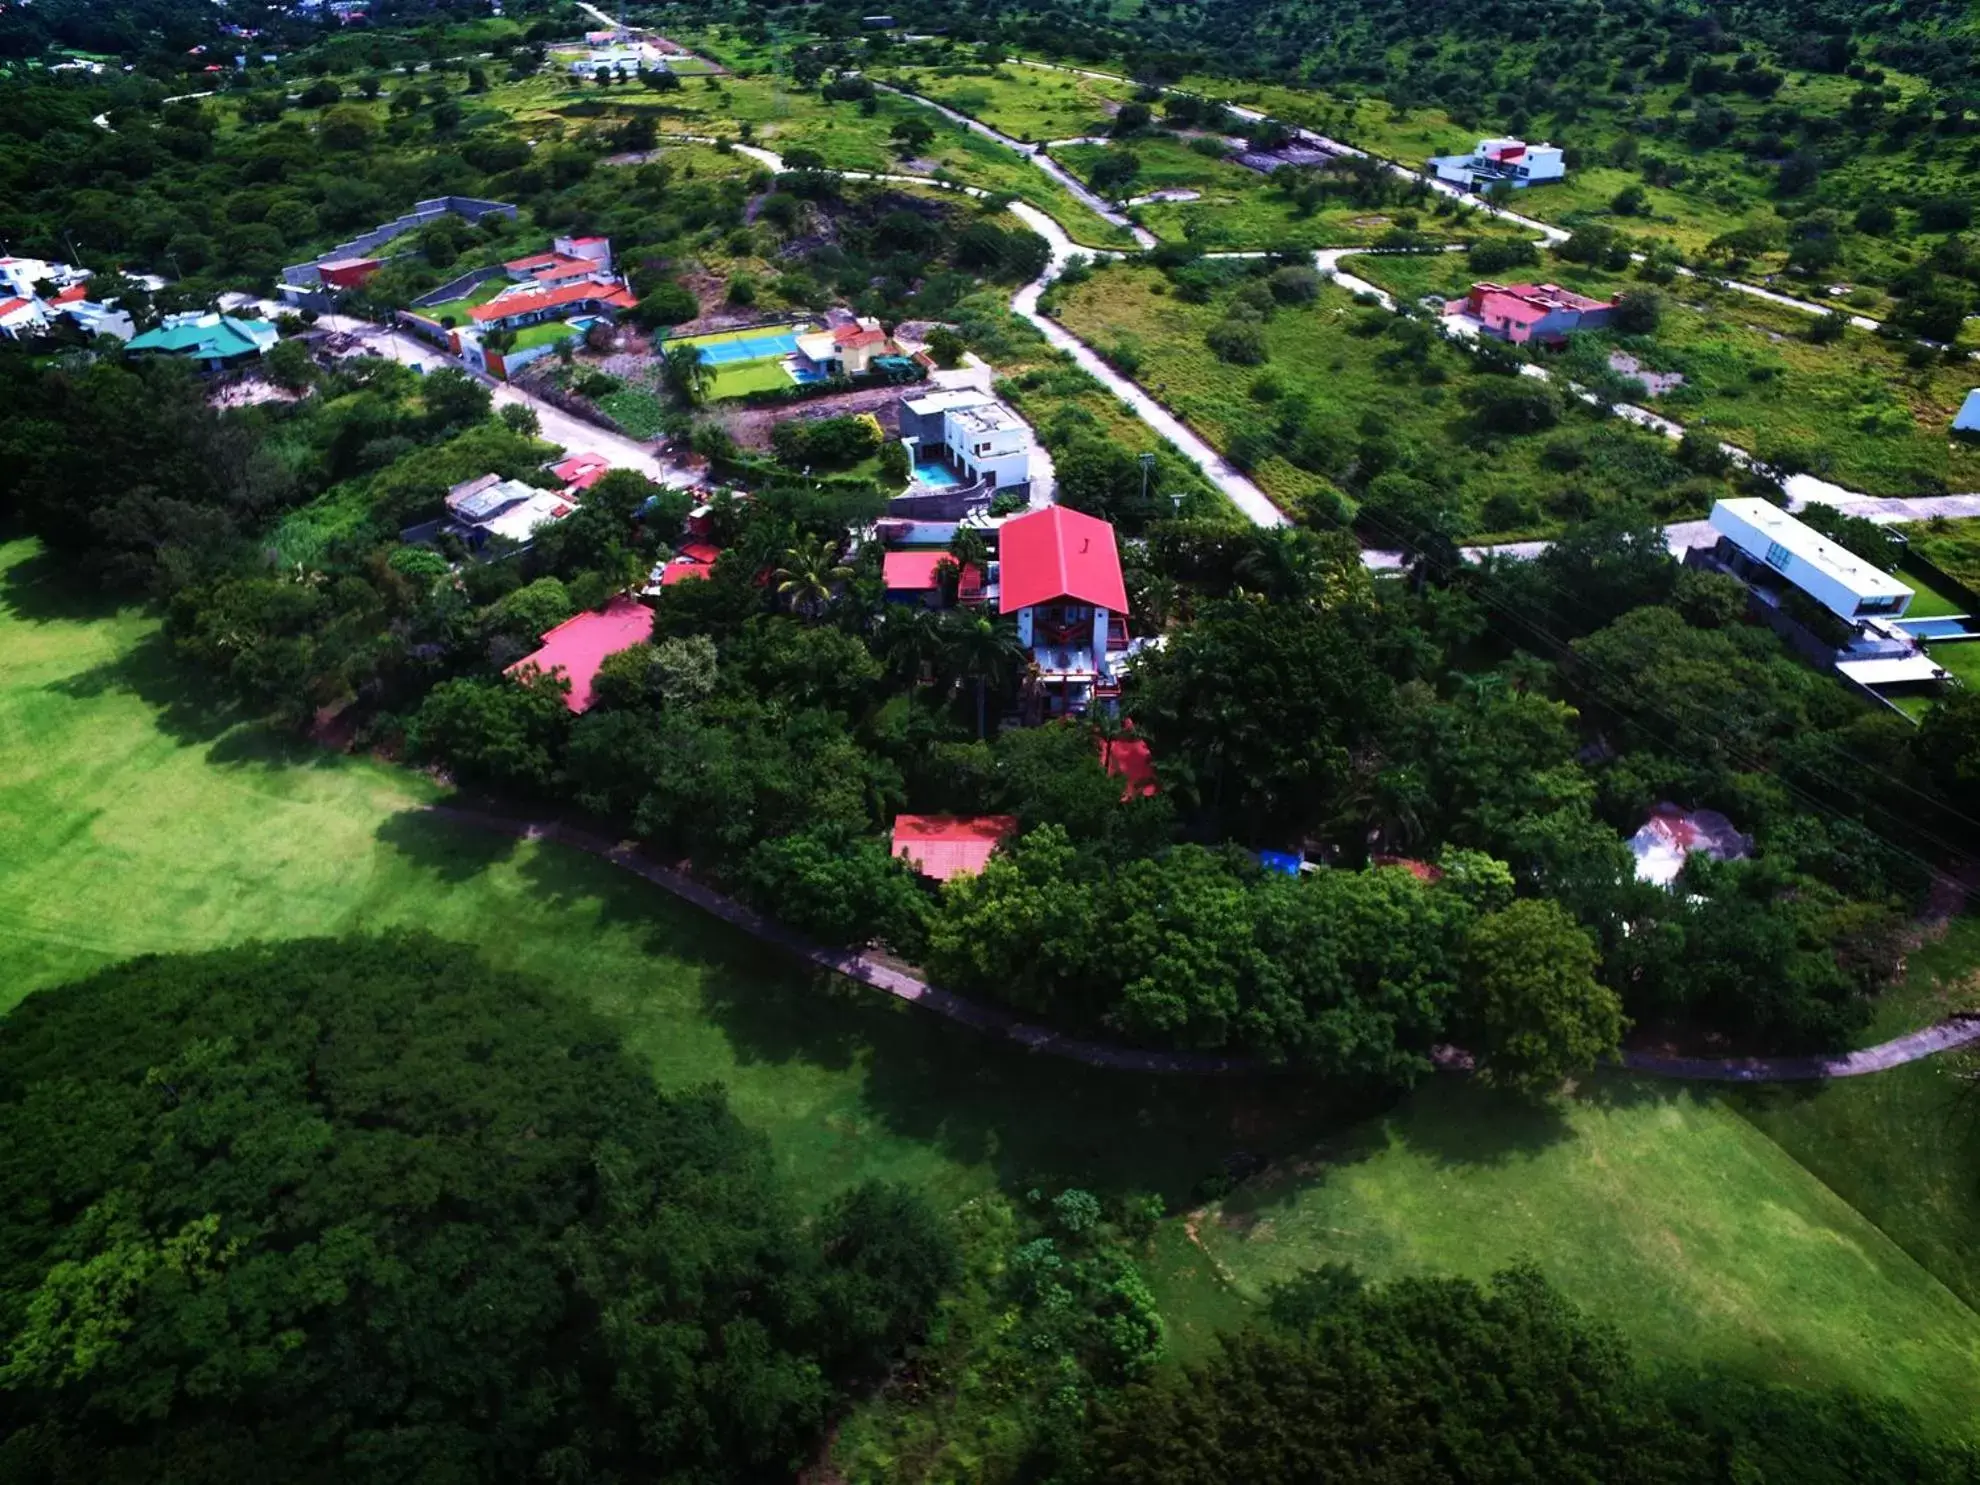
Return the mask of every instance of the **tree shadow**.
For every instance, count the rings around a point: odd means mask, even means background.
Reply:
[[[141,605],[91,584],[46,548],[0,569],[0,615],[25,623],[81,623],[99,621]],[[8,538],[0,532],[0,543]]]
[[[514,837],[450,821],[423,810],[410,809],[389,816],[377,826],[374,836],[423,870],[450,885],[461,885],[514,856],[520,844]]]
[[[146,635],[115,658],[51,683],[48,690],[77,700],[91,700],[114,694],[132,695],[152,710],[158,729],[183,745],[210,745],[248,721],[232,701],[216,699],[212,678],[198,674],[172,655],[168,640],[155,631]]]

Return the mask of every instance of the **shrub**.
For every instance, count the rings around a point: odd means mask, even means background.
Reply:
[[[1206,344],[1221,360],[1238,365],[1259,365],[1267,361],[1269,352],[1263,326],[1254,320],[1230,318],[1212,327],[1205,335]]]

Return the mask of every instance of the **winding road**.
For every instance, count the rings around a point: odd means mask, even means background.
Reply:
[[[1166,1075],[1209,1076],[1270,1073],[1284,1070],[1251,1058],[1147,1050],[1068,1036],[931,984],[917,974],[858,951],[825,948],[695,880],[685,872],[653,862],[634,847],[558,821],[522,819],[444,803],[428,807],[426,814],[446,821],[527,841],[546,841],[580,850],[628,871],[749,934],[805,960],[972,1029],[1034,1051],[1098,1068]],[[1636,1073],[1667,1079],[1750,1083],[1819,1081],[1884,1071],[1980,1041],[1980,1015],[1955,1018],[1872,1047],[1834,1056],[1709,1059],[1623,1051],[1622,1066]],[[1441,1068],[1463,1068],[1470,1059],[1454,1049],[1442,1049],[1435,1059]]]

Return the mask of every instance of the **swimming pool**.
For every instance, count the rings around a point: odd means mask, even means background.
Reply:
[[[1935,617],[1915,620],[1906,619],[1897,621],[1897,627],[1913,637],[1926,640],[1962,638],[1980,634],[1969,619],[1962,617]]]
[[[960,486],[964,481],[944,463],[936,460],[916,461],[913,467],[913,479],[915,484],[927,489],[948,489]]]

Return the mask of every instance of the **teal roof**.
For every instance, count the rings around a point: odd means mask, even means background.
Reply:
[[[217,316],[210,319],[164,326],[140,334],[129,341],[129,349],[187,355],[200,359],[225,359],[261,351],[264,339],[274,338],[256,336],[240,322],[228,316]]]

